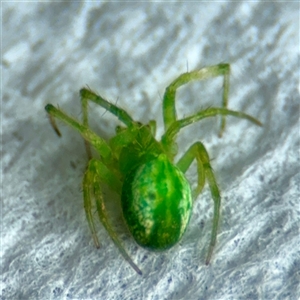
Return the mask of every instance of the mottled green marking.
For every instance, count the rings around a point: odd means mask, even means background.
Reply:
[[[156,158],[140,166],[136,169],[129,173],[125,180],[122,193],[122,205],[125,218],[131,232],[135,239],[141,246],[154,250],[162,250],[170,248],[179,241],[185,231],[190,217],[192,205],[192,201],[190,185],[182,172],[175,166],[170,163],[166,155],[162,154]]]

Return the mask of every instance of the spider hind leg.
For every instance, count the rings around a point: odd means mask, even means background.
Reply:
[[[213,223],[208,253],[206,259],[206,266],[210,262],[214,247],[216,243],[218,226],[220,217],[220,209],[221,199],[219,190],[210,162],[209,156],[204,146],[201,142],[196,142],[191,146],[181,158],[178,162],[177,165],[184,174],[190,166],[194,159],[196,159],[197,163],[198,183],[196,188],[193,192],[194,200],[198,196],[201,191],[202,190],[206,179],[208,183],[214,203]]]

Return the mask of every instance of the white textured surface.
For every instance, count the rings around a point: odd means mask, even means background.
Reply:
[[[211,3],[91,3],[2,3],[2,133],[3,151],[1,159],[3,174],[1,241],[1,299],[235,299],[298,299],[299,291],[299,98],[299,3],[242,2]],[[80,184],[86,161],[82,140],[76,133],[65,126],[61,126],[63,136],[60,140],[51,129],[43,107],[48,103],[58,104],[68,113],[80,118],[79,89],[87,84],[103,96],[123,107],[135,118],[141,121],[157,118],[161,134],[161,97],[166,86],[189,66],[189,70],[226,61],[232,64],[231,86],[229,108],[242,110],[260,119],[264,124],[263,129],[241,120],[228,117],[228,126],[222,139],[217,138],[218,124],[216,119],[203,122],[183,130],[179,139],[181,155],[189,144],[197,140],[203,141],[212,157],[212,162],[223,196],[221,225],[213,258],[209,268],[204,265],[211,228],[212,202],[207,187],[195,204],[192,219],[183,240],[171,250],[163,253],[152,253],[138,247],[124,229],[119,209],[114,215],[118,202],[114,195],[107,194],[107,201],[112,203],[111,207],[114,223],[133,259],[144,272],[141,278],[126,263],[100,224],[99,237],[103,248],[95,250],[84,214]],[[181,116],[221,102],[221,79],[192,84],[178,94],[177,113]],[[117,123],[114,117],[91,105],[94,109],[91,115],[93,128],[102,136],[111,136]],[[190,180],[195,181],[193,171]]]

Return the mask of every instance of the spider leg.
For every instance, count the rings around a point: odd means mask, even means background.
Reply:
[[[156,121],[154,120],[150,120],[149,123],[149,127],[150,125],[151,132],[154,138],[156,135],[156,128],[157,130],[156,126],[157,128]]]
[[[106,141],[94,133],[93,131],[83,124],[79,123],[78,121],[64,113],[62,110],[55,108],[52,104],[47,104],[45,109],[49,115],[52,126],[57,131],[58,129],[55,122],[55,118],[59,119],[71,127],[79,132],[83,138],[93,146],[98,152],[103,159],[107,164],[113,164],[113,160],[111,148],[109,146]]]
[[[229,89],[230,64],[219,64],[212,66],[206,67],[199,70],[185,73],[182,74],[169,85],[166,89],[163,100],[163,116],[165,128],[166,131],[171,125],[171,124],[177,120],[176,113],[175,103],[176,91],[179,87],[188,83],[192,81],[198,80],[202,80],[220,76],[223,76],[223,86],[222,107],[227,109]],[[225,128],[226,121],[225,120],[225,115],[223,115],[220,129],[219,136],[221,136]]]
[[[214,247],[216,243],[218,226],[220,217],[220,209],[221,199],[219,189],[217,184],[215,178],[210,162],[209,156],[204,146],[201,142],[197,142],[191,146],[178,162],[177,166],[185,173],[195,158],[197,162],[198,184],[194,192],[194,200],[198,196],[202,189],[205,183],[205,179],[207,180],[212,196],[214,203],[213,225],[212,228],[211,236],[208,253],[206,259],[206,264],[208,265],[210,261],[213,251]]]
[[[202,190],[204,186],[205,182],[205,169],[200,156],[198,148],[199,148],[199,144],[200,142],[193,144],[184,154],[179,160],[176,165],[184,174],[187,171],[194,159],[196,159],[197,163],[197,169],[198,181],[197,186],[193,192],[193,199],[195,200]]]
[[[83,101],[83,98],[81,98],[82,112],[82,117],[83,125],[87,127],[89,127],[88,122],[88,103],[87,101]],[[85,146],[88,159],[89,161],[92,157],[91,145],[85,139],[84,138],[84,144]]]
[[[88,89],[84,88],[80,90],[80,92],[83,110],[83,120],[86,125],[88,123],[87,110],[87,101],[91,101],[101,106],[106,109],[113,114],[122,122],[127,126],[130,127],[134,121],[133,120],[126,111],[111,103],[106,100],[100,96]]]
[[[109,223],[106,209],[101,189],[101,182],[105,182],[114,190],[119,192],[121,189],[121,183],[118,179],[102,162],[95,159],[91,159],[89,163],[83,179],[84,206],[90,229],[92,233],[94,241],[97,247],[101,246],[100,245],[96,233],[95,226],[91,209],[91,198],[95,198],[96,206],[99,218],[109,235],[125,259],[138,274],[142,275],[142,272],[132,260],[125,250],[123,246],[118,238],[116,233]]]
[[[92,91],[86,88],[84,88],[80,90],[82,108],[83,116],[83,123],[87,128],[88,126],[88,101],[91,101],[97,104],[106,109],[113,114],[118,117],[119,120],[129,127],[133,124],[133,120],[128,114],[126,111],[109,102],[103,98]],[[89,159],[91,159],[92,155],[90,145],[85,139],[85,145],[87,154]]]
[[[225,108],[209,108],[198,112],[188,117],[178,120],[174,121],[169,127],[162,137],[161,141],[168,156],[173,159],[173,158],[177,153],[173,151],[175,143],[174,140],[177,133],[183,128],[191,124],[199,121],[205,118],[212,117],[219,115],[224,116],[230,115],[236,117],[245,119],[255,124],[255,125],[262,126],[262,123],[258,120],[251,116],[242,112],[237,111],[233,111]]]

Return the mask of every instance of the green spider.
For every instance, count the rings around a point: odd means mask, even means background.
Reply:
[[[163,118],[165,131],[160,141],[155,140],[156,122],[152,120],[147,124],[143,124],[132,119],[126,111],[114,105],[88,89],[84,88],[80,91],[83,116],[82,122],[77,121],[49,103],[45,108],[49,115],[51,123],[58,135],[60,134],[55,122],[55,117],[79,132],[84,139],[89,161],[83,179],[83,189],[84,207],[87,219],[96,247],[100,247],[96,232],[92,208],[92,199],[94,197],[99,218],[111,238],[123,256],[137,273],[141,275],[141,271],[125,250],[109,221],[101,189],[101,184],[106,184],[121,197],[121,202],[124,218],[133,237],[138,244],[147,249],[156,251],[169,249],[181,239],[187,227],[192,211],[193,203],[203,188],[207,179],[214,203],[214,212],[210,243],[205,264],[209,264],[216,241],[220,212],[220,194],[210,162],[209,156],[202,142],[195,142],[175,164],[174,159],[178,151],[175,139],[181,129],[202,119],[222,115],[220,137],[225,129],[225,117],[229,115],[246,119],[257,125],[262,125],[258,120],[242,112],[227,109],[229,88],[230,65],[225,63],[182,74],[167,87],[163,99]],[[212,107],[198,112],[182,119],[177,119],[175,105],[176,89],[192,81],[211,78],[223,75],[224,82],[222,107]],[[116,126],[116,135],[107,141],[95,134],[88,125],[88,100],[98,104],[116,116],[125,126]],[[197,187],[192,191],[189,183],[184,175],[195,158],[198,176]],[[100,159],[93,158],[91,152],[90,145],[100,154]]]

